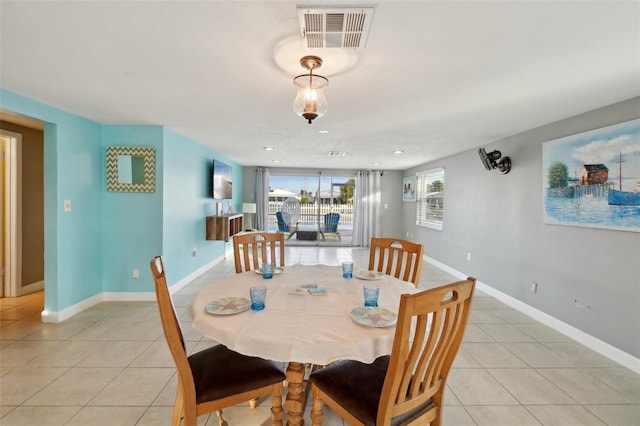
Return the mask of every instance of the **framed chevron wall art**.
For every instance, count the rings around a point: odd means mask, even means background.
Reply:
[[[108,146],[106,153],[107,164],[106,168],[107,180],[107,191],[114,192],[155,192],[155,149],[152,147],[128,146]]]

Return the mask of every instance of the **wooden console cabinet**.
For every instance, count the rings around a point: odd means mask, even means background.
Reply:
[[[233,215],[211,216],[206,216],[206,240],[222,240],[227,241],[234,235],[242,231],[243,229],[243,214],[231,214]]]

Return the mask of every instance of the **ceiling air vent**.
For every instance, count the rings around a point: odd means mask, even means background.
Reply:
[[[335,157],[339,157],[346,156],[346,152],[336,151],[331,151],[330,153],[329,151],[329,156]]]
[[[312,49],[333,48],[363,49],[366,45],[375,9],[371,7],[358,8],[336,7],[329,8],[297,7],[303,47]]]

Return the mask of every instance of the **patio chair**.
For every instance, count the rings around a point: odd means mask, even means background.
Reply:
[[[328,213],[324,215],[324,225],[320,227],[320,232],[323,240],[325,240],[325,236],[332,236],[337,239],[341,241],[340,233],[338,230],[338,226],[340,218],[340,214],[334,212],[332,213]]]
[[[289,213],[280,211],[276,213],[277,223],[279,232],[284,234],[288,234],[286,239],[290,239],[298,230],[298,223],[291,224],[291,219]]]
[[[300,216],[300,202],[294,198],[288,198],[283,202],[282,211],[276,213],[279,232],[288,233],[287,239],[290,239],[298,230],[298,223]]]
[[[310,375],[311,390],[314,400],[311,415],[312,426],[321,426],[324,419],[322,410],[325,403],[350,425],[402,425],[423,426],[429,424],[433,426],[442,424],[443,399],[448,375],[460,345],[468,319],[476,280],[470,277],[465,280],[413,294],[401,295],[391,354],[380,357],[370,364],[351,360],[339,361],[318,370]]]

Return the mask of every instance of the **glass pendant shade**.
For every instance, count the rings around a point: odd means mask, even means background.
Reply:
[[[329,108],[324,94],[324,90],[328,84],[328,79],[322,76],[313,74],[313,68],[319,67],[321,63],[321,59],[316,57],[306,57],[301,60],[301,64],[309,69],[309,74],[305,74],[295,77],[293,81],[297,89],[297,95],[294,101],[293,106],[294,113],[304,118],[311,124],[315,118],[324,116]],[[317,61],[310,64],[310,60]]]

